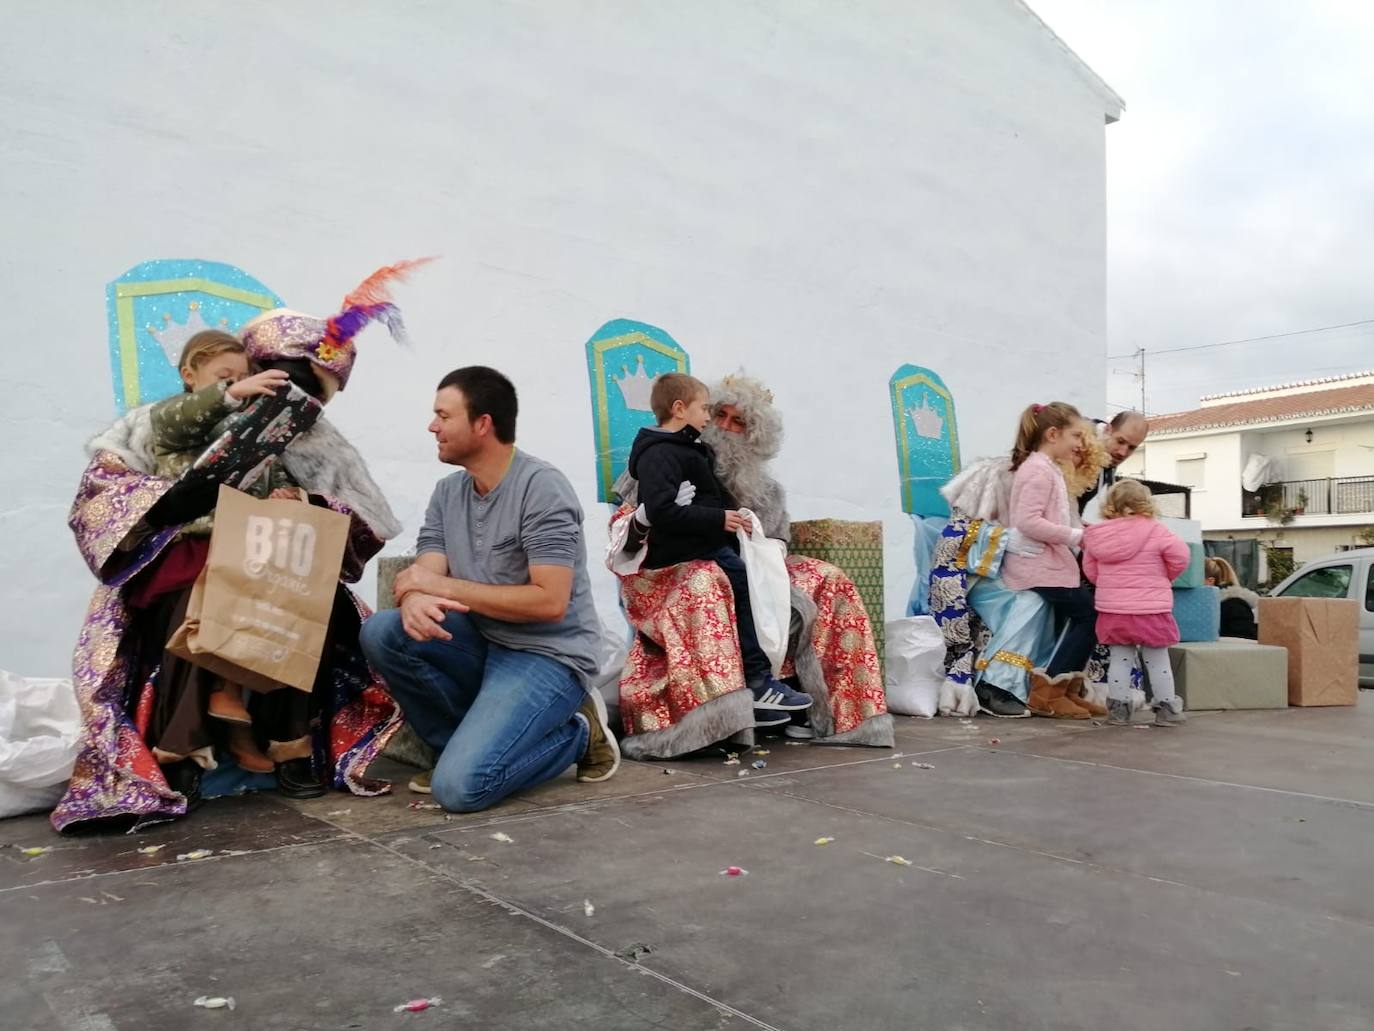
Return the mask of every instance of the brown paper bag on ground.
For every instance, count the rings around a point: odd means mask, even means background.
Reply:
[[[331,510],[291,500],[259,500],[223,485],[219,490],[209,556],[188,600],[186,619],[167,644],[168,650],[233,682],[261,692],[287,685],[310,693],[318,671],[349,532],[349,518]]]
[[[1288,672],[1289,705],[1297,706],[1356,705],[1358,695],[1358,601],[1345,599],[1291,598],[1261,598],[1259,605],[1259,643],[1285,646],[1289,651]]]

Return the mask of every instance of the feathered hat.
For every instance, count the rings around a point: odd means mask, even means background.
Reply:
[[[391,301],[389,288],[393,281],[403,280],[411,270],[433,259],[423,258],[398,263],[378,269],[344,297],[340,312],[330,317],[322,318],[283,308],[267,311],[253,318],[240,329],[240,336],[250,358],[256,361],[305,358],[336,377],[341,391],[345,387],[356,357],[353,339],[363,327],[376,320],[385,324],[393,338],[402,345],[408,343],[399,309]]]

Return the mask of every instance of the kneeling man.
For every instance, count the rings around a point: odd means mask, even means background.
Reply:
[[[462,468],[436,484],[418,539],[416,563],[396,578],[397,609],[376,613],[362,626],[361,645],[373,668],[382,675],[415,731],[440,755],[432,775],[411,781],[414,790],[430,789],[446,810],[482,811],[513,792],[555,778],[576,762],[579,781],[604,781],[613,775],[621,761],[600,694],[583,686],[597,673],[598,622],[587,577],[582,509],[569,482],[555,467],[515,448],[517,393],[504,374],[474,365],[451,372],[439,384],[429,431],[435,435],[440,461]]]

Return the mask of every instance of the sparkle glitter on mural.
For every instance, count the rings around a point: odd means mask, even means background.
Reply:
[[[940,376],[928,369],[912,365],[903,365],[894,372],[889,383],[899,468],[902,508],[908,514],[927,517],[947,517],[950,509],[939,490],[960,468],[960,455],[953,397]]]
[[[591,390],[597,464],[598,499],[604,502],[614,502],[613,483],[626,466],[633,441],[640,428],[654,425],[655,421],[650,405],[650,396],[654,381],[665,372],[690,372],[690,360],[685,350],[664,331],[648,324],[618,318],[603,325],[585,345]]]
[[[159,259],[137,265],[107,285],[107,307],[114,402],[119,412],[166,397],[182,389],[175,362],[189,337],[203,329],[218,328],[233,332],[261,311],[283,306],[279,297],[255,278],[228,264],[190,259]]]

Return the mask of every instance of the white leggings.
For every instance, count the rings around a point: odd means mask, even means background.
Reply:
[[[1154,648],[1141,646],[1139,650],[1142,656],[1144,667],[1148,677],[1154,704],[1175,699],[1175,690],[1168,648]],[[1110,661],[1108,676],[1108,693],[1110,698],[1125,701],[1131,700],[1131,676],[1137,649],[1136,645],[1109,645]]]

